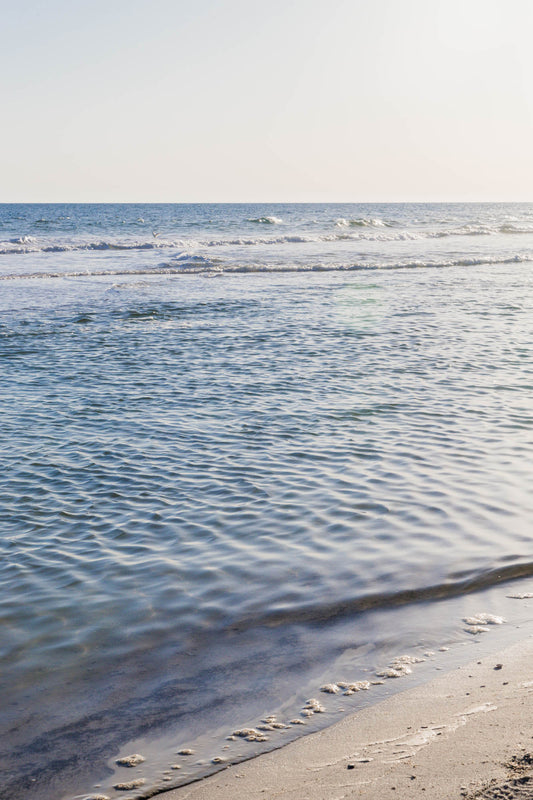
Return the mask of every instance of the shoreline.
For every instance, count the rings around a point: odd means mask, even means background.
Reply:
[[[530,634],[527,639],[452,670],[421,685],[398,692],[378,703],[360,710],[325,729],[298,739],[281,748],[231,766],[196,782],[158,794],[164,800],[232,800],[236,796],[254,799],[286,798],[293,800],[340,800],[346,798],[413,800],[420,798],[447,800],[454,798],[533,798],[533,766],[528,757],[533,751],[533,726],[529,710],[533,702],[533,639]]]

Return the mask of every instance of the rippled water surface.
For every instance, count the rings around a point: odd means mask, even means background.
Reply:
[[[425,635],[440,638],[447,599],[533,572],[531,529],[533,206],[346,207],[0,206],[0,332],[2,437],[0,443],[2,730],[3,799],[83,796],[129,742],[172,741],[181,746],[296,698],[356,639],[361,668],[372,666],[393,640],[401,648]],[[147,768],[145,787],[131,798],[156,785],[158,776]]]

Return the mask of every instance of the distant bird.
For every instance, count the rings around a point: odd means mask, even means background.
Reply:
[[[152,231],[152,234],[154,238],[156,238],[161,234],[158,232]]]

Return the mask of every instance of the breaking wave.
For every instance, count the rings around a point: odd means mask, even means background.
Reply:
[[[377,218],[368,218],[350,219],[340,218],[336,220],[336,226],[341,227],[395,227],[397,223]]]
[[[76,241],[43,241],[28,235],[17,236],[0,242],[0,256],[35,253],[52,253],[94,251],[117,251],[160,250],[176,248],[203,248],[240,246],[247,247],[273,245],[319,243],[330,243],[346,241],[366,241],[385,242],[441,239],[451,237],[469,237],[503,235],[522,235],[533,234],[533,225],[509,223],[496,226],[473,223],[438,230],[400,229],[390,230],[395,224],[381,220],[342,220],[335,221],[336,230],[311,233],[288,233],[278,236],[246,236],[210,238],[162,239],[155,237],[149,240],[125,241],[116,240]],[[248,221],[275,224],[283,221],[276,217],[265,217]]]
[[[122,242],[104,241],[69,243],[40,244],[32,236],[23,236],[0,242],[0,255],[7,255],[37,253],[49,253],[118,250],[152,250],[183,246],[184,242],[176,241],[162,241]]]
[[[410,260],[378,263],[364,262],[330,263],[295,263],[271,264],[250,262],[246,264],[224,262],[222,259],[210,259],[203,256],[191,254],[182,254],[171,262],[159,264],[155,267],[124,268],[91,270],[48,271],[6,274],[0,276],[0,281],[26,279],[69,278],[96,276],[162,275],[199,274],[205,273],[212,274],[314,272],[393,270],[408,269],[438,269],[454,267],[471,267],[498,264],[529,263],[533,262],[533,253],[521,253],[506,258],[494,257],[468,257],[437,260]]]
[[[280,224],[284,221],[280,218],[272,215],[273,216],[264,216],[257,218],[247,218],[247,222],[253,223],[266,224]]]

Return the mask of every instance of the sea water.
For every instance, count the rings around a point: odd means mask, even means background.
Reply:
[[[0,206],[1,514],[0,611],[2,800],[141,796],[183,782],[333,721],[340,707],[354,711],[361,697],[384,691],[378,672],[418,663],[470,638],[463,617],[521,607],[533,588],[531,465],[532,421],[533,204],[290,205],[6,205]],[[116,759],[139,752],[145,760],[134,768],[115,765]],[[362,689],[346,699],[336,681]]]

